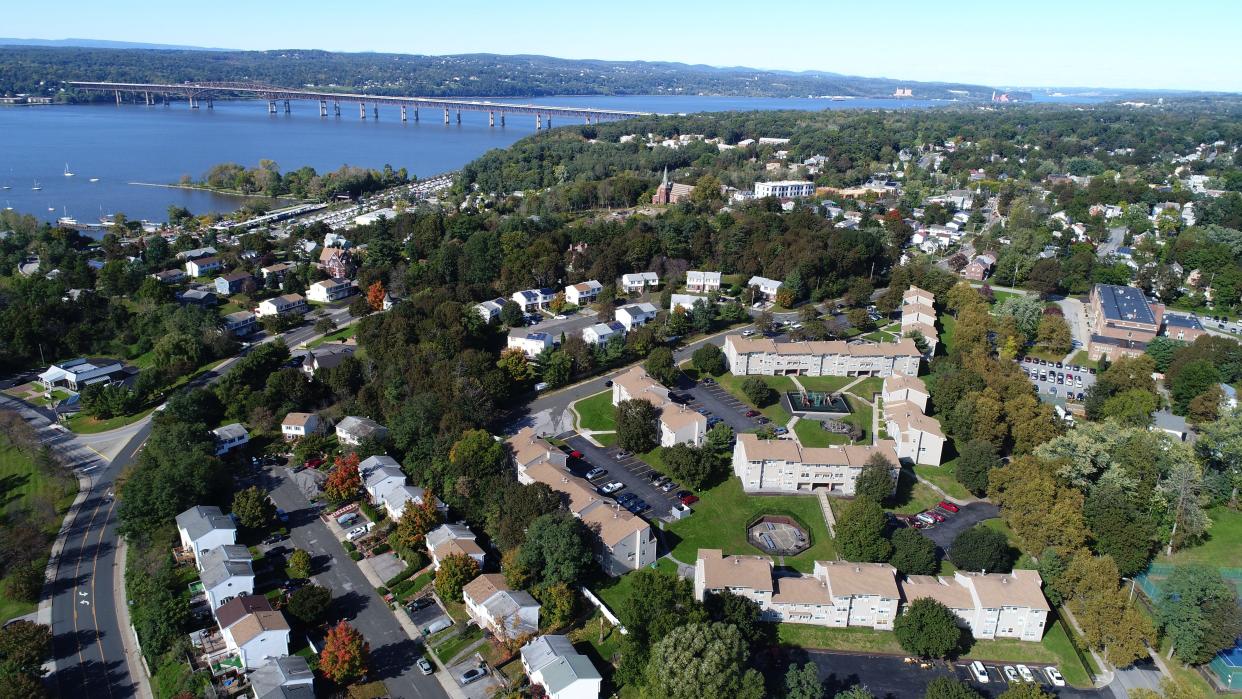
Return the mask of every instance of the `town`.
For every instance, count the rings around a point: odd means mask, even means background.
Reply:
[[[976,103],[939,109],[655,115],[544,130],[436,178],[345,173],[315,181],[316,200],[218,215],[170,209],[168,222],[113,217],[99,228],[0,211],[0,458],[10,500],[0,525],[4,613],[0,673],[20,696],[116,693],[158,697],[850,697],[1195,697],[1229,693],[1242,678],[1238,485],[1242,437],[1242,135],[1233,101],[1078,106]],[[203,180],[283,178],[292,174],[220,165]]]

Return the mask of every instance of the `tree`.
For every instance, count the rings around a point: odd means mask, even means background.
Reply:
[[[702,374],[709,374],[713,376],[718,376],[724,373],[727,369],[725,357],[719,346],[709,342],[705,344],[692,354],[692,366]]]
[[[693,447],[685,443],[679,443],[662,450],[663,459],[668,471],[668,475],[692,490],[702,490],[715,479],[719,461],[718,456],[709,449]]]
[[[323,487],[324,494],[336,502],[344,501],[354,497],[359,490],[362,484],[359,472],[359,460],[356,453],[336,458],[334,468],[329,473]]]
[[[1218,569],[1202,565],[1182,565],[1175,568],[1161,589],[1156,610],[1157,623],[1167,637],[1171,640],[1174,654],[1185,663],[1195,665],[1207,663],[1220,651],[1233,646],[1238,636],[1242,634],[1242,615],[1234,589],[1224,581]]]
[[[770,646],[773,641],[770,625],[763,621],[763,611],[758,603],[746,597],[725,591],[720,593],[713,593],[705,596],[704,603],[711,620],[736,627],[750,648],[757,649]]]
[[[429,490],[424,492],[423,498],[421,503],[408,502],[396,524],[394,534],[401,547],[407,549],[414,549],[423,543],[427,533],[438,526],[442,521],[442,515],[436,504],[437,500]]]
[[[785,699],[824,699],[826,692],[823,682],[819,678],[818,666],[813,662],[808,662],[801,666],[792,663],[786,672],[785,679]]]
[[[671,699],[700,699],[704,697],[719,697],[744,696],[758,683],[762,697],[762,680],[755,670],[746,668],[749,651],[738,630],[734,626],[718,623],[692,623],[675,629],[652,647],[647,669],[645,689],[650,695]]]
[[[918,598],[906,606],[906,610],[895,620],[893,630],[900,645],[906,651],[923,658],[945,658],[957,651],[963,644],[964,630],[957,625],[956,615],[943,604],[931,598]]]
[[[512,300],[507,300],[502,307],[499,316],[502,322],[507,326],[511,328],[525,325],[525,319],[520,305]]]
[[[1044,315],[1039,321],[1036,334],[1036,342],[1043,349],[1058,355],[1063,355],[1069,352],[1072,347],[1072,334],[1069,326],[1064,317],[1055,315]]]
[[[1109,556],[1093,556],[1082,553],[1076,556],[1062,575],[1059,585],[1083,632],[1083,638],[1088,647],[1102,652],[1116,667],[1125,667],[1138,659],[1147,657],[1147,646],[1154,642],[1155,633],[1147,619],[1135,606],[1128,588],[1121,588],[1117,568]]]
[[[666,347],[657,347],[650,352],[643,367],[651,377],[665,385],[673,385],[676,381],[678,370],[674,363],[672,351]]]
[[[1116,564],[1120,575],[1128,577],[1138,574],[1148,567],[1156,542],[1157,524],[1149,513],[1149,499],[1135,494],[1131,488],[1115,479],[1102,479],[1090,492],[1084,504],[1083,514],[1094,540],[1093,549],[1098,553],[1111,556]]]
[[[1053,467],[1030,455],[1013,459],[1003,466],[990,470],[988,495],[1001,508],[1001,515],[1025,550],[1039,551],[1053,546],[1068,551],[1081,547],[1087,539],[1087,530],[1082,514],[1083,494],[1077,488],[1061,486]]]
[[[929,682],[923,695],[923,699],[984,699],[980,694],[967,684],[953,677],[939,676]]]
[[[542,377],[551,387],[559,387],[568,384],[573,374],[573,361],[571,356],[563,350],[546,351],[542,356]]]
[[[12,599],[30,603],[38,601],[45,579],[45,566],[40,565],[40,561],[30,561],[9,570],[4,589],[5,596]]]
[[[366,296],[360,296],[352,301],[348,306],[348,311],[351,317],[356,318],[364,317],[373,312]],[[269,316],[268,320],[281,318],[283,316]],[[288,316],[292,318],[297,316]]]
[[[379,312],[384,309],[384,297],[389,294],[384,289],[384,282],[380,282],[378,278],[368,287],[366,287],[366,304],[375,312]]]
[[[1221,373],[1212,361],[1207,359],[1201,359],[1184,364],[1172,379],[1171,392],[1175,411],[1179,414],[1186,414],[1190,401],[1220,383],[1222,379]]]
[[[882,504],[892,494],[894,486],[893,471],[897,468],[890,460],[881,453],[877,452],[868,458],[855,481],[855,496],[861,498],[868,498]]]
[[[837,544],[843,558],[850,561],[879,562],[887,560],[892,552],[892,544],[883,536],[888,521],[880,504],[868,498],[856,498],[845,507],[836,528]]]
[[[286,607],[291,614],[306,625],[313,625],[323,618],[332,600],[332,593],[330,589],[312,584],[297,589],[290,596]]]
[[[1037,683],[1020,682],[1010,685],[1008,689],[1000,694],[998,699],[1054,699],[1054,695],[1047,692]]]
[[[337,328],[337,324],[336,321],[329,317],[324,316],[316,321],[313,327],[314,331],[319,334],[326,334],[331,332]]]
[[[543,585],[533,589],[532,593],[541,604],[540,619],[542,626],[546,629],[555,629],[560,628],[572,621],[577,603],[577,597],[573,589],[563,582],[549,585]]]
[[[514,347],[503,350],[497,363],[497,367],[501,369],[510,382],[519,385],[524,384],[535,377],[535,369],[526,354],[521,348]]]
[[[841,692],[835,694],[833,699],[876,699],[875,695],[864,685],[856,684]]]
[[[267,527],[272,521],[276,513],[276,507],[271,501],[266,492],[257,486],[252,486],[236,493],[232,505],[232,511],[237,517],[240,524],[247,528],[257,530]]]
[[[949,557],[958,568],[970,571],[1007,572],[1011,569],[1012,561],[1009,544],[1005,534],[982,524],[978,524],[961,532],[954,540],[949,552]]]
[[[893,553],[889,561],[899,572],[905,575],[933,575],[939,570],[939,561],[937,556],[935,543],[915,530],[908,528],[903,528],[896,531],[892,537]]]
[[[618,403],[615,409],[618,445],[622,448],[634,453],[645,453],[654,448],[658,443],[657,409],[648,401],[641,399],[630,399]]]
[[[772,389],[762,377],[758,376],[749,376],[741,383],[741,388],[743,393],[752,404],[760,408],[770,404],[776,399],[776,391]]]
[[[995,452],[995,448],[992,443],[986,440],[976,439],[966,443],[960,448],[958,458],[955,465],[955,478],[974,495],[981,496],[988,492],[988,477],[991,470],[1000,465],[1000,461]]]
[[[472,558],[463,554],[453,554],[448,556],[442,561],[435,578],[435,590],[442,600],[455,601],[461,598],[463,586],[477,577],[480,571],[477,562]]]
[[[20,675],[40,677],[44,674],[43,665],[50,658],[52,649],[52,634],[49,626],[25,620],[16,620],[5,625],[0,631],[0,681],[7,682],[9,678]]]
[[[564,510],[540,516],[531,523],[518,557],[518,563],[533,573],[538,585],[574,584],[586,576],[593,566],[593,554],[589,531],[581,521]]]
[[[287,567],[290,576],[297,579],[306,579],[310,577],[312,569],[312,560],[311,555],[307,551],[300,549],[295,549],[290,556]]]
[[[334,627],[329,630],[324,640],[324,646],[319,657],[319,670],[329,679],[339,685],[346,685],[361,678],[366,674],[370,659],[370,647],[361,634],[345,621],[341,621]]]
[[[1195,424],[1203,424],[1216,421],[1219,417],[1224,395],[1223,391],[1218,385],[1214,385],[1188,402],[1186,417]]]

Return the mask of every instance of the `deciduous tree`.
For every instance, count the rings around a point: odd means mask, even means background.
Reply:
[[[324,494],[336,502],[340,502],[353,498],[358,492],[362,484],[359,472],[359,460],[356,452],[348,455],[336,457],[334,468],[329,473],[323,487]]]
[[[366,674],[370,659],[370,647],[361,634],[344,620],[327,632],[319,659],[319,670],[332,681],[340,685],[347,685],[361,678]]]
[[[719,376],[728,369],[724,355],[719,346],[709,342],[705,344],[692,354],[692,365],[702,374],[709,374],[713,376]]]
[[[40,677],[44,674],[43,665],[50,658],[52,637],[50,627],[25,620],[16,620],[5,625],[0,631],[0,681],[5,681],[17,675]]]
[[[676,381],[678,371],[673,360],[672,351],[666,347],[655,347],[650,353],[643,367],[652,378],[666,385],[673,385]]]
[[[618,443],[622,448],[635,453],[644,453],[654,448],[658,443],[657,409],[648,401],[641,399],[628,399],[617,404],[615,410],[615,422],[617,426]]]
[[[453,554],[448,556],[442,561],[435,578],[435,589],[441,599],[455,601],[461,598],[463,586],[478,577],[480,571],[477,562],[472,558],[463,554]]]
[[[518,557],[518,562],[534,574],[537,585],[574,584],[583,579],[594,564],[589,531],[580,520],[564,511],[541,515],[531,523]]]
[[[993,444],[987,440],[977,439],[965,443],[959,450],[959,456],[955,463],[955,478],[973,494],[977,496],[983,496],[988,490],[989,474],[992,469],[1000,465],[1000,461],[996,454]]]
[[[1174,654],[1185,663],[1195,665],[1207,663],[1220,651],[1233,646],[1242,631],[1242,612],[1239,608],[1237,595],[1233,588],[1224,581],[1218,569],[1201,565],[1183,565],[1175,568],[1161,589],[1157,605],[1157,622],[1167,637],[1171,640]]]
[[[749,651],[738,630],[734,626],[717,623],[692,623],[675,629],[653,646],[648,664],[645,689],[653,695],[670,699],[699,699],[703,697],[720,697],[763,696],[762,680],[756,671],[746,667]],[[759,694],[752,694],[757,686]]]
[[[764,407],[774,402],[776,398],[776,391],[772,389],[762,377],[758,376],[749,376],[741,383],[741,389],[743,393],[751,403],[760,408]]]
[[[819,678],[818,666],[813,662],[808,662],[803,665],[791,664],[785,674],[785,699],[824,699],[826,695],[826,690],[823,683]]]
[[[893,473],[897,468],[890,460],[881,453],[875,453],[867,460],[855,481],[855,496],[862,498],[869,498],[881,504],[892,494],[894,486]]]
[[[898,616],[894,623],[894,633],[901,647],[908,652],[923,658],[942,658],[950,656],[962,646],[965,633],[958,625],[956,615],[940,602],[930,598],[919,598],[907,605],[905,612]]]
[[[950,558],[958,568],[970,571],[1007,572],[1011,569],[1013,558],[1007,538],[1003,533],[982,524],[978,524],[963,531],[954,539],[949,552]]]
[[[308,625],[312,625],[320,621],[324,616],[331,602],[332,596],[330,589],[316,585],[307,585],[296,590],[290,595],[287,606],[288,611],[296,618]]]
[[[301,549],[295,549],[290,556],[287,568],[291,577],[298,579],[306,579],[310,577],[312,568],[312,558],[308,551]]]
[[[876,502],[868,498],[857,498],[845,507],[836,528],[837,544],[843,558],[851,561],[878,562],[887,560],[892,552],[892,544],[883,536],[887,521],[883,508]]]
[[[903,528],[896,531],[892,537],[893,553],[889,561],[899,572],[905,575],[933,575],[938,571],[939,567],[935,543],[915,530],[908,528]]]
[[[953,677],[939,676],[929,682],[922,699],[983,699],[981,695],[971,687],[963,682]]]
[[[235,493],[232,505],[232,511],[237,517],[240,524],[244,527],[258,530],[269,526],[276,514],[276,508],[265,491],[257,486],[252,486]]]
[[[398,541],[403,548],[414,549],[423,543],[427,533],[440,524],[443,518],[436,504],[437,500],[430,490],[426,490],[421,504],[411,502],[407,503],[397,524],[394,533]]]

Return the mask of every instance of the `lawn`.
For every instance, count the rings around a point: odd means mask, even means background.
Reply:
[[[614,407],[612,403],[612,390],[607,390],[576,402],[573,406],[579,417],[577,425],[579,429],[598,431],[615,431]]]
[[[957,481],[954,468],[954,461],[950,461],[940,466],[915,465],[914,469],[917,475],[938,487],[952,497],[965,500],[974,499],[966,488]]]
[[[917,480],[912,472],[907,468],[903,467],[900,473],[896,494],[890,509],[895,512],[905,514],[911,514],[925,511],[935,506],[942,499],[939,493]]]
[[[856,380],[856,377],[840,376],[799,376],[798,380],[808,391],[829,392],[838,392],[847,385]]]
[[[591,591],[599,597],[609,608],[614,614],[618,614],[623,601],[632,594],[633,578],[632,572],[609,580],[605,583],[592,587]],[[661,558],[656,561],[654,570],[672,576],[677,574],[677,564],[668,558]],[[685,563],[692,564],[694,560],[693,558]]]
[[[816,420],[803,419],[796,423],[793,430],[801,446],[814,448],[848,444],[850,439],[845,435],[830,432],[822,428],[821,423]]]
[[[617,436],[615,432],[613,433],[598,433],[592,436],[598,443],[605,447],[610,447],[614,446],[617,440]]]
[[[883,383],[883,379],[879,377],[869,377],[864,379],[850,389],[849,392],[868,400],[871,400],[874,395],[882,392]]]
[[[121,416],[100,420],[80,412],[69,418],[66,422],[66,426],[76,434],[92,434],[116,429],[133,423],[149,415],[156,406],[152,406],[133,415]]]
[[[938,353],[947,355],[951,353],[953,346],[956,324],[956,318],[947,313],[940,315],[938,319],[941,327],[941,331],[939,336]]]
[[[355,336],[357,324],[355,324],[335,331],[309,343],[307,347],[314,348],[326,343],[344,342],[346,340]]]
[[[1070,362],[1071,364],[1088,368],[1093,368],[1098,370],[1098,362],[1090,360],[1088,352],[1085,350],[1080,350],[1071,357]]]
[[[1158,556],[1158,562],[1176,564],[1198,563],[1216,567],[1226,567],[1233,568],[1242,567],[1242,513],[1222,506],[1212,508],[1207,511],[1213,525],[1208,530],[1206,540],[1201,544],[1175,552],[1172,557]]]
[[[1084,657],[1079,654],[1067,633],[1066,629],[1061,621],[1057,619],[1046,631],[1041,644],[1059,658],[1058,668],[1067,682],[1072,685],[1082,687],[1091,686],[1092,682],[1088,669],[1084,665]]]
[[[691,565],[697,558],[697,551],[701,548],[721,549],[725,554],[755,554],[763,552],[749,543],[745,528],[750,521],[762,514],[788,515],[793,517],[809,528],[813,546],[807,551],[794,557],[785,557],[785,564],[802,572],[810,573],[813,569],[815,560],[833,560],[837,558],[834,543],[829,536],[817,498],[813,496],[754,496],[745,494],[738,479],[730,477],[721,484],[700,494],[701,500],[694,507],[694,515],[669,525],[666,529],[674,558]]]
[[[868,444],[872,441],[873,421],[873,409],[871,405],[847,393],[846,398],[852,409],[851,414],[841,418],[843,422],[858,426],[864,432],[858,443]]]
[[[431,645],[432,650],[444,665],[449,665],[454,658],[469,646],[483,637],[483,632],[478,626],[470,625],[462,632]]]
[[[727,373],[717,378],[718,384],[735,397],[748,405],[756,407],[746,396],[741,387],[744,380],[751,377],[747,376],[737,376]],[[778,400],[763,408],[757,408],[763,415],[767,417],[776,425],[786,425],[791,417]],[[781,376],[757,376],[778,392],[788,392],[796,390],[792,381],[789,377]]]

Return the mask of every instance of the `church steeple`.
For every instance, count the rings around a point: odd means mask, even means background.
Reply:
[[[668,170],[666,165],[664,168],[662,181],[662,185],[666,186],[669,184],[668,175]]]

